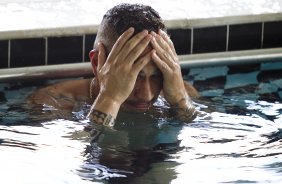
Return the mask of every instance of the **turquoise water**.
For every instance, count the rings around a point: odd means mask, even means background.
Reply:
[[[27,84],[0,84],[0,159],[1,183],[126,183],[240,183],[282,183],[282,132],[281,75],[282,63],[271,64],[267,63],[259,66],[197,68],[183,71],[185,80],[188,80],[195,85],[202,95],[201,99],[195,99],[194,103],[202,114],[189,124],[184,124],[162,115],[168,110],[162,98],[158,100],[155,105],[159,112],[157,116],[149,112],[145,114],[119,114],[125,117],[118,120],[114,131],[106,130],[102,138],[91,144],[89,142],[88,132],[83,128],[88,124],[85,118],[90,105],[84,104],[71,113],[60,111],[50,107],[39,108],[35,107],[30,108],[26,106],[24,99],[41,85]]]

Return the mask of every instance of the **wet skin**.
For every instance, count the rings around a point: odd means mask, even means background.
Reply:
[[[158,97],[162,89],[162,85],[163,79],[161,72],[152,61],[147,64],[140,72],[137,77],[137,79],[133,90],[129,96],[121,106],[122,109],[126,111],[140,112],[144,112],[148,110],[151,107]]]
[[[115,43],[113,48],[107,57],[106,52],[102,42],[99,46],[99,49],[90,52],[90,57],[96,82],[93,86],[93,99],[90,99],[89,87],[92,79],[83,79],[59,83],[39,90],[30,96],[29,101],[36,104],[46,104],[61,109],[67,109],[71,110],[78,101],[85,101],[92,104],[92,109],[96,108],[100,111],[111,115],[115,118],[120,108],[126,111],[137,112],[144,112],[149,109],[161,93],[170,105],[174,105],[187,96],[199,96],[195,88],[183,80],[174,47],[167,35],[160,30],[158,34],[154,33],[150,33],[143,31],[132,37],[132,32],[128,31],[124,32]],[[186,103],[182,103],[176,108],[181,109],[186,107]]]
[[[121,107],[126,110],[131,111],[144,112],[150,107],[162,90],[166,101],[173,107],[183,114],[194,114],[194,108],[190,101],[182,76],[180,66],[178,62],[178,57],[172,42],[168,36],[164,31],[160,30],[156,33],[152,31],[151,33],[145,30],[133,36],[134,28],[130,28],[117,39],[108,55],[106,55],[106,50],[103,43],[98,42],[98,48],[99,52],[96,52],[96,58],[94,56],[95,52],[93,52],[91,60],[95,75],[98,79],[100,88],[96,99],[93,104],[89,114],[90,115],[95,111],[110,115],[115,119],[118,112]]]

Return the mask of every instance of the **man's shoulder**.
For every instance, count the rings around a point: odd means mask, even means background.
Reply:
[[[89,85],[91,81],[91,79],[77,79],[75,80],[67,80],[58,82],[54,84],[49,85],[41,88],[34,92],[34,94],[46,93],[57,94],[63,93],[66,94],[75,96],[77,93],[82,94],[85,92],[89,92],[88,91],[84,91],[89,89]]]
[[[79,79],[75,80],[69,80],[63,81],[50,85],[41,88],[32,93],[27,99],[29,103],[35,104],[48,105],[58,108],[67,109],[71,109],[76,101],[79,99],[84,100],[88,100],[88,92],[89,86],[91,79]]]

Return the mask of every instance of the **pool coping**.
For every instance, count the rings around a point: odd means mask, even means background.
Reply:
[[[190,19],[188,18],[169,20],[164,20],[168,30],[169,29],[188,29],[208,27],[212,27],[226,25],[245,24],[249,23],[278,21],[282,20],[282,13],[264,13],[266,14],[250,15],[242,15],[219,17]],[[0,40],[18,39],[27,38],[33,38],[48,37],[52,36],[55,37],[72,35],[93,34],[97,33],[99,25],[94,24],[92,25],[85,25],[62,27],[38,28],[34,29],[14,30],[0,31]]]

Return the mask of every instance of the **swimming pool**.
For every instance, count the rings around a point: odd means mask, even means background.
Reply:
[[[203,113],[190,124],[182,124],[170,118],[154,117],[149,113],[143,115],[137,114],[126,114],[127,120],[119,121],[116,127],[116,131],[107,131],[103,140],[89,145],[88,134],[84,129],[86,123],[85,116],[89,107],[86,103],[71,113],[64,112],[47,106],[42,109],[35,107],[27,107],[24,99],[36,89],[46,83],[0,83],[0,159],[1,183],[165,183],[282,183],[282,159],[282,59],[281,62],[270,62],[242,65],[197,67],[189,69],[182,68],[184,79],[191,82],[200,92],[203,97],[194,100],[197,108]],[[154,106],[161,106],[163,102],[160,98]],[[57,82],[50,79],[47,83]],[[167,110],[165,106],[160,112]]]

